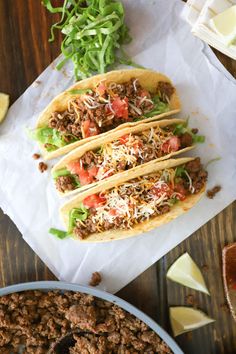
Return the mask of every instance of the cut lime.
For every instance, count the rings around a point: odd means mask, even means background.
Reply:
[[[202,311],[187,307],[181,306],[179,307],[170,307],[169,312],[170,310],[170,321],[174,336],[177,336],[181,334],[201,327],[210,323],[214,322],[215,320],[209,317],[203,312]]]
[[[190,288],[203,292],[209,295],[210,295],[200,270],[196,264],[189,255],[188,253],[185,253],[181,256],[172,264],[167,273],[167,278]]]
[[[8,95],[4,93],[0,93],[0,123],[2,122],[6,115],[9,105],[9,95]]]

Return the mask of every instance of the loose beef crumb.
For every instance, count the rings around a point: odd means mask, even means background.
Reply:
[[[207,191],[207,196],[209,199],[213,199],[217,193],[221,190],[221,186],[218,185],[216,186],[211,189]]]
[[[75,343],[70,347],[70,354],[86,353],[103,354],[115,353],[120,354],[143,353],[152,354],[156,353],[163,354],[172,353],[166,344],[144,323],[116,305],[89,295],[76,292],[67,292],[61,293],[58,291],[43,292],[39,291],[27,291],[25,292],[11,294],[0,297],[0,349],[1,354],[18,353],[20,344],[25,346],[24,353],[35,354],[47,354],[51,348],[50,353],[54,353],[53,348],[60,338],[70,333],[75,333],[74,336]],[[75,331],[86,332],[92,332],[86,334],[76,335]]]
[[[227,303],[222,303],[224,304],[220,304],[220,308],[225,312],[229,313],[230,312],[229,305],[228,307]]]
[[[209,266],[205,264],[201,267],[204,272],[208,272],[209,270]]]
[[[193,140],[192,136],[188,133],[186,132],[179,137],[181,145],[181,148],[183,148],[187,147],[192,146]]]
[[[45,162],[40,162],[38,166],[39,169],[41,173],[42,173],[47,170],[48,167],[47,164],[43,163]]]
[[[197,134],[199,130],[196,128],[195,128],[191,129],[191,130],[193,134]]]
[[[35,153],[32,155],[33,159],[35,159],[36,160],[40,158],[40,154]]]
[[[99,272],[96,272],[92,273],[91,279],[89,283],[90,286],[95,286],[99,285],[102,280],[101,274]]]
[[[197,307],[198,303],[195,298],[194,295],[190,294],[188,295],[187,295],[185,299],[186,299],[187,306],[188,305],[190,305],[194,307]]]

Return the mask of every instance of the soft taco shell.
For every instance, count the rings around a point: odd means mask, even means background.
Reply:
[[[124,135],[132,133],[139,133],[154,127],[154,128],[158,126],[162,128],[169,125],[185,123],[185,120],[181,119],[173,119],[175,118],[152,122],[146,123],[141,123],[137,125],[113,131],[109,134],[105,136],[103,134],[96,139],[89,142],[75,149],[68,154],[64,157],[54,166],[52,170],[52,174],[56,171],[60,169],[65,168],[68,163],[83,156],[87,151],[90,151],[100,147],[100,146],[111,142],[115,140]],[[104,180],[87,185],[75,190],[63,193],[58,192],[59,195],[64,196],[71,196],[104,183]],[[194,146],[190,146],[192,147],[187,147],[175,152],[170,153],[157,159],[150,161],[141,166],[154,163],[168,159],[174,156],[188,151],[194,148]],[[105,180],[109,179],[111,181],[119,179],[120,174],[125,172],[120,172],[106,179]],[[131,173],[132,169],[125,171]],[[140,166],[134,167],[136,168]]]
[[[141,69],[132,69],[130,70],[118,70],[99,75],[80,81],[72,86],[67,90],[55,97],[51,102],[44,110],[39,117],[36,126],[38,128],[46,126],[48,123],[52,113],[56,111],[60,112],[67,109],[67,105],[72,96],[69,91],[73,90],[88,89],[94,89],[99,82],[104,79],[112,82],[121,83],[128,81],[132,78],[138,78],[142,86],[149,91],[154,91],[159,81],[165,81],[173,85],[169,78],[162,74],[151,70]],[[42,152],[45,159],[52,159],[67,153],[75,148],[84,144],[90,141],[98,138],[98,136],[104,136],[110,132],[106,132],[99,135],[80,140],[70,144],[51,152],[49,152],[41,145]],[[170,109],[169,111],[154,117],[148,118],[141,121],[142,123],[162,118],[176,113],[180,111],[181,106],[179,98],[175,90],[170,100]],[[141,122],[134,122],[132,123],[125,123],[112,130],[113,131],[122,128],[139,124]]]
[[[124,230],[110,230],[100,233],[96,233],[89,236],[84,240],[78,240],[81,242],[104,242],[125,239],[153,229],[163,225],[183,214],[193,207],[200,199],[203,195],[205,188],[205,186],[200,193],[192,195],[174,205],[168,213],[157,216],[149,220],[139,224],[132,229]],[[167,168],[175,167],[186,163],[193,160],[195,158],[180,158],[176,159],[171,159],[146,165],[142,165],[133,169],[127,173],[125,172],[119,175],[119,180],[113,181],[108,180],[104,181],[102,185],[97,186],[80,194],[62,206],[60,210],[61,217],[66,227],[68,227],[69,214],[70,210],[77,207],[84,199],[86,197],[92,194],[100,193],[112,188],[115,186],[132,179],[158,171]]]

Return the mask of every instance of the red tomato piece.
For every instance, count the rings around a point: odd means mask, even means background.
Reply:
[[[169,185],[165,183],[166,184],[164,184],[159,187],[154,186],[152,189],[153,194],[157,196],[159,198],[164,194],[166,194],[169,198],[173,192],[173,191]]]
[[[95,208],[105,203],[106,202],[106,198],[102,195],[93,194],[85,198],[83,201],[84,206],[88,208]]]
[[[95,136],[99,134],[99,130],[95,122],[93,122],[89,120],[86,120],[82,122],[82,126],[84,133],[85,138],[92,137],[90,136]]]
[[[148,90],[144,90],[146,89],[142,90],[139,94],[139,96],[143,98],[143,97],[150,98],[150,92],[149,94]]]
[[[89,184],[93,182],[93,179],[89,174],[88,170],[82,169],[81,169],[78,175],[79,175],[79,180],[82,186],[85,185]]]
[[[126,144],[128,142],[129,138],[129,134],[127,134],[119,138],[120,145],[121,144]]]
[[[93,182],[94,172],[95,174],[95,169],[91,170],[93,171],[85,170],[84,168],[80,161],[79,159],[79,161],[71,162],[67,165],[68,170],[73,174],[76,174],[79,178],[81,185],[85,185],[89,184]],[[95,165],[94,167],[96,168]]]
[[[133,144],[133,146],[134,150],[136,154],[138,153],[140,149],[143,145],[144,144],[140,141],[136,142]]]
[[[100,93],[98,94],[102,96],[103,95],[106,93],[106,84],[105,86],[104,82],[101,82],[96,89],[97,89],[97,92]]]
[[[92,167],[88,169],[89,176],[93,178],[94,176],[95,178],[98,172],[98,167],[94,165],[93,167],[92,165]]]
[[[174,188],[174,191],[178,193],[179,194],[175,197],[178,199],[182,201],[183,200],[186,198],[186,191],[184,187],[181,183],[177,183]]]
[[[113,216],[114,216],[118,215],[118,211],[116,209],[112,208],[111,210],[110,208],[109,214]]]
[[[128,98],[126,97],[123,99],[116,97],[112,103],[111,105],[116,117],[121,118],[128,119]]]
[[[79,159],[78,161],[74,161],[70,162],[67,164],[67,169],[73,174],[77,174],[78,176],[81,170],[81,167],[83,170],[83,167]]]
[[[174,152],[179,150],[181,144],[180,143],[180,139],[176,136],[174,136],[172,137],[162,144],[161,149],[164,153],[169,153]]]

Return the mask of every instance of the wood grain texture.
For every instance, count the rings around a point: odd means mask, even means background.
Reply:
[[[182,335],[176,339],[184,351],[189,354],[232,354],[236,352],[236,329],[230,315],[222,306],[225,302],[221,274],[221,250],[223,246],[236,240],[236,203],[234,203],[183,242],[117,294],[132,303],[156,320],[171,333],[168,317],[168,306],[186,304],[186,297],[189,293],[194,295],[199,308],[203,310],[216,319],[215,323],[193,332],[191,336]],[[60,42],[61,38],[57,36],[56,40],[53,44],[48,43],[49,30],[56,17],[49,14],[41,5],[41,0],[0,0],[0,21],[1,25],[0,38],[0,91],[10,93],[12,104],[32,82],[50,63],[59,53]],[[24,241],[16,227],[7,216],[0,212],[0,286],[27,281],[56,279],[53,275]],[[198,293],[166,280],[165,274],[171,263],[186,250],[200,266],[207,265],[208,269],[204,274],[211,293],[211,297]],[[217,56],[226,68],[236,77],[236,62],[216,51]],[[60,0],[54,3],[60,4]]]

